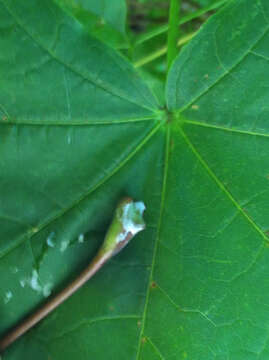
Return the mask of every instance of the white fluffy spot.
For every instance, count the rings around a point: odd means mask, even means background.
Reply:
[[[44,285],[41,284],[40,281],[39,275],[36,269],[35,268],[32,272],[32,276],[30,278],[26,279],[21,279],[20,282],[21,287],[24,288],[26,285],[31,287],[31,288],[39,293],[42,293],[44,297],[48,297],[51,293],[51,290],[53,285],[52,283],[48,283]]]
[[[144,211],[145,211],[146,207],[144,203],[141,201],[139,202],[135,202],[134,204],[135,208],[139,211],[141,216],[142,216]]]
[[[126,232],[130,232],[134,235],[138,232],[140,231],[145,227],[141,224],[135,224],[130,214],[131,212],[131,206],[134,206],[136,210],[138,210],[141,215],[142,216],[144,209],[145,211],[145,206],[143,202],[138,202],[134,203],[129,203],[124,206],[122,222],[123,224],[123,226]]]
[[[5,294],[4,303],[6,304],[10,301],[13,296],[12,292],[11,291],[7,291]]]
[[[54,235],[55,237],[55,232],[51,232],[48,237],[47,240],[47,245],[50,247],[54,247],[55,245],[55,243],[53,241]]]
[[[84,241],[84,234],[80,234],[78,237],[78,241],[79,243],[83,243]]]
[[[44,297],[46,297],[50,296],[52,287],[52,285],[53,284],[49,283],[45,285],[44,285],[43,289],[43,293]]]
[[[67,142],[70,146],[71,142],[71,136],[69,134],[67,137]]]
[[[124,206],[123,211],[122,219],[122,223],[124,231],[118,235],[117,240],[117,242],[122,242],[130,231],[133,236],[139,232],[144,229],[144,225],[135,223],[133,218],[132,216],[133,210],[134,212],[133,208],[141,214],[141,218],[145,209],[146,208],[144,203],[142,202],[137,202],[133,203],[128,203]]]
[[[67,249],[67,248],[69,244],[69,241],[68,240],[64,240],[61,242],[60,251],[63,252]]]
[[[36,270],[33,270],[31,279],[30,280],[30,285],[32,289],[38,292],[41,292],[42,290],[42,288],[39,282],[39,278],[38,274]]]

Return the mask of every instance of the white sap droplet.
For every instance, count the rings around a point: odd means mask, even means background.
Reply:
[[[24,288],[26,284],[30,286],[31,288],[39,293],[42,293],[44,297],[48,297],[51,293],[51,290],[53,285],[52,283],[48,283],[43,286],[41,284],[39,279],[39,275],[37,271],[38,270],[33,269],[31,278],[25,279],[21,279],[20,282],[21,287],[23,287]]]
[[[52,285],[53,284],[49,283],[45,285],[44,284],[43,291],[43,296],[46,297],[50,296],[52,287]]]
[[[13,296],[12,292],[11,291],[7,291],[5,294],[4,303],[6,304],[10,301]]]
[[[36,270],[33,270],[31,279],[30,280],[30,285],[32,289],[38,292],[41,292],[42,290],[42,288],[39,282],[39,278],[38,274]]]
[[[67,249],[67,248],[69,244],[69,241],[68,240],[64,240],[61,242],[60,251],[63,252]]]
[[[78,241],[79,243],[83,243],[84,241],[84,234],[80,234],[78,237]]]
[[[47,245],[50,247],[54,247],[55,245],[55,243],[53,241],[54,235],[55,237],[55,232],[51,232],[48,237],[47,240]]]

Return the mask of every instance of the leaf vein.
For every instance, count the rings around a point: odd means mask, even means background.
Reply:
[[[62,338],[67,335],[69,335],[74,332],[78,330],[81,327],[94,324],[98,322],[107,321],[117,320],[134,319],[139,319],[142,317],[141,316],[134,314],[129,314],[131,315],[110,316],[104,316],[96,318],[90,320],[86,320],[84,319],[67,330],[54,337],[54,338],[49,340],[54,341],[56,341]]]
[[[65,62],[61,58],[57,57],[55,53],[47,47],[39,40],[37,35],[29,31],[26,27],[12,11],[8,6],[5,0],[0,0],[5,7],[7,11],[11,16],[19,27],[42,49],[46,52],[56,61],[68,69],[72,72],[76,74],[86,81],[87,81],[93,84],[111,95],[134,104],[139,107],[144,108],[151,111],[155,109],[139,103],[131,99],[122,92],[120,92],[116,89],[114,89],[112,84],[105,83],[102,79],[102,84],[95,81],[97,80],[90,76],[90,74],[83,73]]]
[[[74,201],[71,205],[63,209],[58,213],[50,219],[36,227],[34,229],[31,234],[27,233],[23,235],[8,248],[0,252],[0,259],[15,249],[28,239],[30,239],[52,223],[72,209],[98,189],[105,183],[123,167],[150,139],[158,130],[163,123],[159,122],[149,132],[131,152],[117,165],[105,176],[96,184],[79,198]]]
[[[209,322],[215,327],[217,327],[217,325],[209,318],[207,314],[198,309],[189,309],[183,308],[176,304],[176,303],[166,291],[161,287],[157,284],[157,286],[162,293],[163,293],[166,298],[179,312],[186,313],[198,314],[204,318]]]
[[[0,125],[5,125],[3,126],[11,125],[15,125],[30,126],[34,125],[39,126],[47,126],[45,125],[53,126],[83,126],[112,125],[123,124],[134,123],[152,120],[156,119],[156,115],[152,116],[144,117],[140,119],[138,118],[122,120],[112,121],[101,121],[85,122],[85,119],[80,122],[65,122],[67,121],[62,122],[58,122],[46,121],[40,120],[40,122],[36,121],[27,121],[25,120],[21,121],[17,121],[14,119],[0,120]]]
[[[160,233],[160,229],[162,221],[165,200],[166,190],[167,176],[168,172],[169,158],[170,131],[170,126],[168,126],[166,136],[166,144],[164,170],[162,189],[161,202],[159,220],[157,230],[157,234],[153,250],[153,251],[150,274],[149,276],[148,285],[146,293],[146,297],[145,301],[141,328],[138,345],[136,360],[138,360],[141,352],[142,336],[144,332],[147,312],[150,294],[150,287],[153,276],[154,267],[155,263]]]
[[[147,336],[146,338],[147,340],[151,345],[155,352],[159,357],[161,360],[165,360],[164,356],[163,356],[158,348],[154,342]]]
[[[228,75],[241,63],[242,63],[247,56],[263,37],[267,34],[269,30],[269,25],[265,30],[261,35],[261,36],[257,38],[250,48],[246,50],[246,52],[228,69],[223,72],[223,74],[218,77],[215,82],[214,82],[205,89],[201,91],[198,95],[191,100],[184,106],[180,109],[178,109],[178,113],[181,113],[207,93],[215,86],[224,78]]]
[[[186,143],[189,147],[198,160],[210,176],[215,182],[218,186],[226,195],[241,214],[244,218],[245,217],[250,224],[255,230],[263,239],[266,243],[268,243],[268,239],[266,235],[264,233],[258,226],[243,210],[239,203],[235,200],[231,193],[227,190],[223,183],[222,183],[211,169],[209,166],[196,149],[187,136],[184,132],[182,128],[179,128],[179,131],[181,134]]]
[[[211,124],[205,122],[201,122],[190,120],[185,120],[184,123],[185,124],[197,125],[198,126],[210,128],[219,130],[233,133],[237,133],[247,135],[261,137],[269,137],[269,133],[262,133],[251,131],[237,129]]]

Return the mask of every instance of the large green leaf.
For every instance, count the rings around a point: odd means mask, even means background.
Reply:
[[[126,194],[146,203],[147,229],[136,237],[127,248],[98,273],[93,279],[37,326],[10,347],[2,356],[3,360],[120,359],[153,360],[158,359],[225,360],[268,359],[269,302],[267,273],[269,261],[267,233],[269,226],[267,212],[269,200],[268,186],[269,156],[267,114],[269,60],[269,5],[266,0],[237,0],[210,19],[197,36],[182,52],[171,68],[166,89],[168,112],[160,110],[153,96],[128,63],[113,51],[84,33],[80,25],[67,17],[49,0],[38,1],[0,0],[1,35],[0,40],[1,117],[0,206],[0,269],[1,273],[0,302],[0,331],[1,335],[44,301],[50,290],[55,293],[74,277],[89,262],[101,242],[115,206],[120,197]]]
[[[3,358],[47,359],[49,352],[61,360],[64,356],[53,339],[81,324],[84,320],[94,323],[95,345],[101,350],[96,329],[105,322],[112,328],[130,322],[130,333],[137,333],[137,323],[143,304],[151,253],[150,248],[154,239],[154,222],[158,218],[159,190],[161,179],[163,132],[158,132],[160,125],[160,112],[153,96],[128,63],[120,56],[94,39],[86,35],[80,25],[67,17],[52,1],[33,1],[23,3],[19,1],[0,1],[1,33],[0,39],[1,57],[1,91],[0,95],[1,113],[1,155],[0,170],[1,178],[0,227],[1,231],[0,260],[1,285],[0,290],[0,329],[1,335],[43,301],[52,287],[56,291],[80,271],[90,260],[103,238],[114,208],[120,197],[126,194],[145,201],[148,207],[148,240],[142,233],[126,252],[123,260],[117,259],[110,263],[110,270],[82,289],[80,293],[72,298],[65,317],[50,325],[45,321],[40,325],[49,327],[43,334],[50,337],[53,350],[43,346],[35,330],[18,342]],[[85,242],[79,242],[79,235],[85,233]],[[88,345],[93,342],[88,335],[84,339]],[[79,350],[74,347],[75,352],[81,351],[80,358],[84,357],[81,345]],[[156,175],[153,183],[148,172]],[[87,325],[83,331],[89,332]]]
[[[217,15],[211,18],[199,34],[183,51],[174,63],[170,73],[166,88],[168,108],[176,110],[172,141],[174,143],[170,159],[167,180],[168,187],[165,206],[169,211],[164,212],[161,238],[164,245],[159,251],[159,267],[155,272],[155,278],[160,287],[152,299],[152,306],[164,306],[158,297],[168,304],[166,316],[174,319],[170,327],[170,340],[159,344],[159,348],[164,357],[179,358],[201,359],[267,359],[269,352],[268,342],[269,320],[269,284],[267,278],[269,262],[268,239],[266,233],[269,227],[268,205],[269,201],[269,185],[268,181],[269,159],[268,92],[267,79],[269,72],[269,2],[265,1],[240,0],[234,1]],[[161,269],[170,253],[170,267],[180,269],[180,275],[164,273]],[[147,330],[149,336],[156,343],[155,331],[149,323]],[[169,351],[176,336],[180,337],[177,347]],[[172,228],[177,235],[172,239],[168,236]]]

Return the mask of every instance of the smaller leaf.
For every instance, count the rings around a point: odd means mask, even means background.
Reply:
[[[128,48],[128,40],[125,32],[126,14],[127,13],[126,8],[125,0],[118,0],[114,2],[109,0],[106,0],[101,2],[93,0],[53,0],[70,15],[77,19],[87,30],[92,35],[115,48]]]

